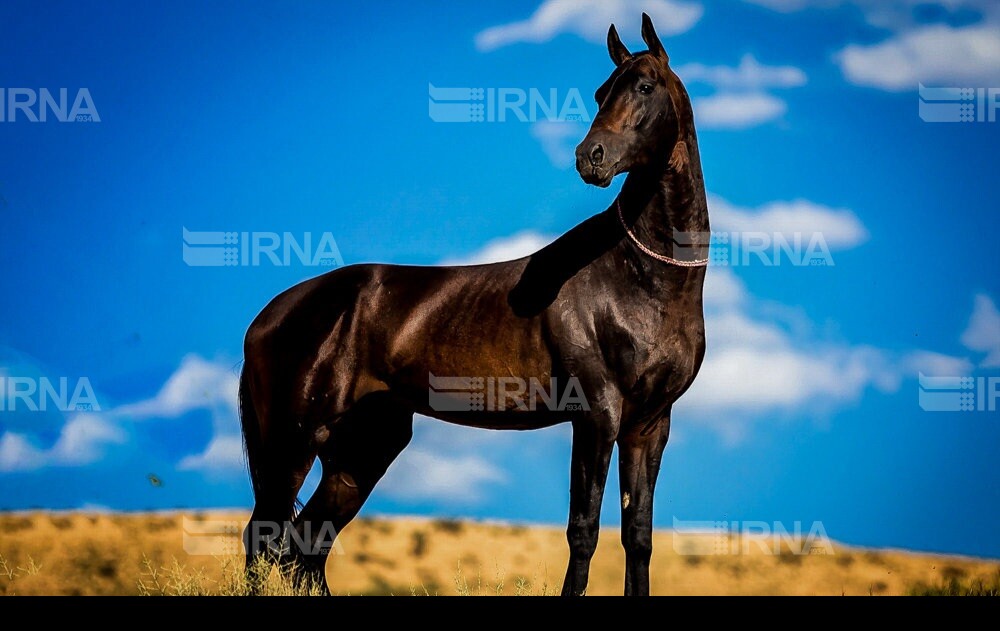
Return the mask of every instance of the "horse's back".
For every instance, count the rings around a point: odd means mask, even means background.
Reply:
[[[501,335],[506,331],[515,339],[532,326],[513,314],[507,302],[509,293],[523,270],[523,260],[505,263],[463,267],[362,264],[344,267],[301,283],[276,296],[253,321],[246,335],[245,351],[248,362],[255,355],[284,355],[296,349],[337,348],[342,353],[354,353],[355,347],[363,349],[373,368],[388,372],[415,359],[431,345],[446,345],[459,352],[474,352],[477,338]],[[313,359],[287,357],[292,362]]]

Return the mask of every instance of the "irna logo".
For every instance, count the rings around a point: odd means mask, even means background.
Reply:
[[[257,267],[266,263],[276,267],[286,267],[297,264],[308,267],[340,267],[345,264],[331,232],[325,232],[315,235],[311,232],[306,232],[300,236],[289,232],[190,231],[183,227],[183,260],[187,265],[195,267],[222,267],[245,266]]]
[[[42,123],[54,120],[61,123],[74,122],[102,122],[89,89],[85,88],[77,90],[73,99],[69,100],[69,89],[60,87],[57,96],[44,87],[38,90],[31,88],[0,88],[0,122],[12,122],[24,121],[35,123]]]
[[[77,379],[71,388],[68,377],[60,377],[56,383],[46,377],[39,378],[8,376],[0,378],[0,412],[9,411],[42,412],[53,409],[64,412],[79,411],[97,412],[101,409],[89,379],[85,377]]]
[[[432,121],[439,123],[488,123],[553,121],[560,122],[572,121],[588,123],[592,120],[579,89],[573,88],[562,94],[555,87],[543,92],[537,88],[491,88],[473,87],[441,88],[428,83],[428,113]]]

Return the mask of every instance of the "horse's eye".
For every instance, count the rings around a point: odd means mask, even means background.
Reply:
[[[653,84],[646,83],[642,83],[644,84],[640,84],[638,89],[641,94],[647,95],[652,93],[654,88]]]

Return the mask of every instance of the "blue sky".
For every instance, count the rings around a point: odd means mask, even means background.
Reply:
[[[0,11],[0,88],[88,90],[101,121],[32,123],[26,117],[0,122],[0,374],[7,388],[15,379],[90,384],[100,410],[0,410],[0,508],[159,508],[251,505],[233,408],[243,332],[255,314],[279,291],[327,269],[304,264],[192,267],[182,257],[182,230],[332,234],[344,261],[436,264],[520,257],[610,204],[621,182],[604,191],[583,185],[566,157],[586,131],[586,121],[439,123],[429,117],[428,86],[555,90],[561,99],[578,90],[593,116],[592,94],[612,70],[602,41],[612,19],[632,50],[642,49],[638,16],[647,9],[694,100],[714,229],[732,234],[821,234],[833,265],[713,265],[706,290],[709,350],[700,379],[675,410],[671,440],[657,490],[655,524],[668,528],[675,519],[821,523],[830,537],[847,543],[998,556],[1000,412],[927,412],[918,405],[918,375],[1000,377],[997,180],[999,123],[925,123],[918,114],[918,87],[1000,87],[1000,12],[987,0],[811,0],[550,2],[463,3],[375,2],[352,7],[342,3],[4,3]],[[376,491],[366,512],[465,516],[561,523],[567,514],[569,429],[497,434],[418,420],[415,441]],[[611,476],[604,522],[617,524],[616,477]]]

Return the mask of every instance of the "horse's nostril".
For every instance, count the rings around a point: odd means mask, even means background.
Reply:
[[[597,143],[592,149],[590,153],[590,161],[593,166],[598,166],[602,164],[604,160],[605,154],[603,145]]]

